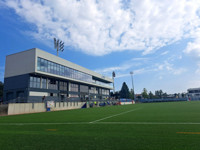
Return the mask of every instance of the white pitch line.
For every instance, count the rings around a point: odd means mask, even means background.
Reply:
[[[116,125],[120,124],[121,125],[200,125],[200,122],[195,122],[197,123],[193,122],[94,122],[91,124],[91,122],[68,122],[66,123],[0,123],[0,126],[15,126],[32,125],[79,125],[88,124],[92,125],[93,123],[93,125],[97,124],[101,124],[110,125],[108,124]]]
[[[124,125],[122,124],[126,125],[130,124],[137,125],[135,124],[144,125],[199,125],[200,123],[200,122],[195,122],[197,123],[193,122],[97,122],[94,124],[115,124],[113,125],[117,124],[121,124]]]
[[[81,124],[79,125],[84,124],[89,124],[89,122],[69,122],[65,123],[0,123],[0,125],[19,125],[17,126],[24,125],[77,125]]]
[[[135,109],[124,112],[117,114],[106,117],[93,121],[89,122],[92,123],[96,123],[96,122],[104,120],[110,118],[121,115],[134,111],[141,109],[142,108],[139,108]]]

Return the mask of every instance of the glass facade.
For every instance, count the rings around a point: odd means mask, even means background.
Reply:
[[[40,88],[40,84],[41,78],[39,77],[35,77],[31,76],[30,79],[30,87],[33,88]]]
[[[109,90],[103,89],[102,90],[102,95],[109,95]]]
[[[69,91],[78,92],[79,91],[78,88],[78,84],[76,84],[70,83],[70,86]]]
[[[89,93],[94,94],[98,94],[98,91],[96,87],[90,87]]]
[[[109,91],[108,89],[104,89],[97,87],[91,87],[87,85],[82,85],[77,83],[73,83],[52,78],[38,77],[40,76],[31,75],[29,84],[31,88],[35,88],[46,89],[50,91],[45,91],[47,92],[49,97],[59,97],[61,101],[62,100],[65,100],[67,97],[71,99],[72,100],[78,100],[78,98],[86,100],[89,99],[89,95],[90,97],[90,99],[97,98],[101,99],[106,97],[109,96]],[[52,91],[50,90],[56,90],[58,91]]]
[[[59,84],[59,90],[66,91],[67,91],[67,82],[60,81]]]
[[[58,90],[58,81],[54,79],[48,79],[48,89]]]
[[[46,89],[47,89],[47,79],[46,78],[42,78],[41,85],[42,83],[41,88]]]
[[[88,93],[89,89],[88,86],[82,85],[80,85],[80,92],[87,93]]]
[[[82,72],[75,70],[71,68],[66,67],[62,65],[49,61],[42,58],[38,57],[37,66],[37,70],[40,71],[46,72],[49,73],[58,75],[74,79],[88,82],[93,82],[92,77],[92,76]]]
[[[81,72],[71,68],[58,64],[48,60],[38,57],[37,60],[37,70],[40,71],[49,73],[66,77],[82,81],[84,81],[97,84],[100,85],[111,87],[110,84],[111,83],[107,83],[92,79],[92,76],[88,74]]]

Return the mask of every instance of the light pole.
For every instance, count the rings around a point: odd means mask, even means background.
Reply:
[[[59,39],[54,38],[54,48],[57,49],[57,57],[58,55],[58,51],[64,51],[64,42],[60,41],[59,40]]]
[[[133,95],[135,101],[135,94],[134,90],[133,77],[133,71],[131,71],[130,73],[131,75],[132,83]]]
[[[114,80],[115,75],[116,76],[114,71],[112,72],[113,84],[113,94],[115,94],[115,93]]]

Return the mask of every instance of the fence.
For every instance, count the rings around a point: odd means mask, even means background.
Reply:
[[[147,103],[160,102],[173,102],[182,101],[186,101],[189,99],[185,98],[168,98],[164,99],[140,99],[136,101],[143,103]]]

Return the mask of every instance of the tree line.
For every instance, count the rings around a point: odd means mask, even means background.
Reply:
[[[143,88],[143,90],[140,94],[136,94],[135,97],[137,99],[154,99],[171,98],[178,98],[182,97],[180,98],[186,97],[186,93],[181,93],[167,94],[167,92],[163,92],[160,88],[160,90],[156,90],[154,93],[151,91],[148,92],[146,88]],[[130,91],[126,83],[124,82],[123,81],[122,87],[120,91],[116,91],[115,93],[111,92],[111,97],[115,97],[117,99],[121,98],[134,99],[134,93],[132,88]]]

